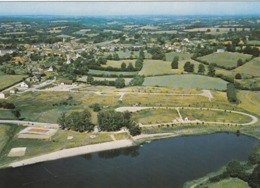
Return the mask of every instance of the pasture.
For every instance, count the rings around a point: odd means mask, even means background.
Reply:
[[[132,51],[128,50],[122,51],[124,50],[120,50],[116,52],[118,55],[120,59],[130,59],[130,58],[132,55],[133,59],[137,59],[139,56],[139,51]],[[146,59],[150,59],[152,57],[150,53],[148,53],[145,51],[144,50],[145,56]],[[106,57],[111,54],[112,55],[115,53],[113,52],[105,52],[104,54]]]
[[[251,91],[239,90],[237,93],[238,98],[240,101],[239,107],[240,107],[248,111],[256,114],[260,114],[260,110],[259,105],[260,107],[260,92],[258,91]]]
[[[131,62],[134,67],[135,65],[135,61],[137,60],[119,60],[121,61],[108,60],[106,64],[101,66],[104,67],[110,67],[117,68],[121,68],[121,64],[124,63],[125,63],[127,67]]]
[[[249,42],[248,40],[247,45],[251,45],[260,46],[260,41],[258,40],[252,40],[250,41]]]
[[[109,71],[99,70],[89,69],[89,73],[88,71],[89,74],[94,76],[109,77],[117,77],[121,76],[132,77],[138,74],[138,72],[136,71],[129,72],[117,71]]]
[[[23,80],[23,78],[27,77],[24,75],[0,75],[0,91],[7,87],[19,82]]]
[[[229,178],[227,179],[226,179],[219,181],[215,183],[213,183],[207,184],[207,187],[210,188],[250,188],[247,182],[244,181],[240,179],[236,178]]]
[[[179,61],[184,60],[190,59],[192,56],[192,54],[184,52],[180,53],[176,52],[168,52],[170,53],[166,53],[166,61],[168,61],[172,62],[175,56],[178,56],[179,57]]]
[[[247,77],[249,78],[253,76],[260,76],[260,57],[256,57],[258,58],[255,58],[243,65],[235,69],[234,70],[235,73],[240,73],[243,77]]]
[[[219,66],[221,66],[227,68],[233,68],[237,66],[237,62],[240,58],[241,59],[244,61],[248,60],[253,56],[249,55],[240,53],[227,52],[219,53],[216,52],[205,56],[203,56],[198,58],[199,60],[207,62],[210,64],[214,63]]]
[[[144,82],[143,85],[146,86],[163,86],[177,88],[191,88],[206,89],[221,90],[225,90],[227,82],[219,78],[208,77],[199,75],[194,75],[189,74],[185,75],[170,75],[162,76],[146,77]]]

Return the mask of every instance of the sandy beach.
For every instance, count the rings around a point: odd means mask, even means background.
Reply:
[[[66,149],[35,157],[19,161],[11,163],[9,166],[10,167],[18,167],[22,166],[29,165],[42,162],[54,160],[64,158],[81,155],[91,153],[108,150],[116,149],[121,148],[128,147],[133,145],[133,142],[130,140],[117,140],[119,141],[115,141],[97,144],[90,145],[79,147],[74,148]]]

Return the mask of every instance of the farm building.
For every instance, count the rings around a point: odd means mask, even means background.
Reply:
[[[10,90],[11,95],[12,94],[16,94],[18,90],[17,88],[14,88]]]
[[[29,88],[30,87],[29,83],[28,83],[24,81],[24,82],[21,83],[20,87],[25,88]]]
[[[0,92],[0,99],[4,99],[8,97],[9,95],[9,93],[7,92]]]
[[[184,121],[196,121],[196,119],[195,118],[191,116],[188,116],[184,118]]]
[[[217,53],[222,53],[226,51],[223,49],[217,49]]]

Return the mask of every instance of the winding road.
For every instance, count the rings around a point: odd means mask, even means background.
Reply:
[[[239,114],[250,117],[252,119],[250,122],[244,123],[235,123],[213,122],[203,121],[204,123],[210,124],[214,124],[231,125],[250,125],[255,124],[258,120],[258,118],[257,117],[247,113],[238,111],[221,109],[211,108],[205,108],[187,107],[159,107],[153,106],[155,107],[120,107],[116,109],[116,111],[121,112],[129,111],[130,112],[136,112],[141,110],[150,109],[174,109],[178,111],[178,109],[182,108],[184,109],[201,110],[209,110],[216,111],[229,112]],[[194,121],[186,121],[174,122],[162,123],[165,124],[174,124],[193,123],[203,122],[201,121],[197,120],[196,120]],[[157,126],[163,124],[161,123],[155,123],[157,124],[153,124],[139,125],[142,127],[153,126]]]

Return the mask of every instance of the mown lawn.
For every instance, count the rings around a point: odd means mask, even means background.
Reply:
[[[240,101],[239,107],[240,107],[248,111],[259,115],[260,113],[260,107],[259,109],[260,103],[260,92],[258,91],[251,91],[239,90],[237,93],[237,95]]]
[[[4,89],[4,88],[9,86],[15,83],[23,80],[23,78],[27,77],[24,75],[0,75],[0,90]]]
[[[240,58],[241,59],[244,61],[251,58],[253,56],[249,55],[240,53],[227,52],[219,53],[214,52],[216,53],[214,53],[201,57],[197,58],[203,61],[205,61],[211,64],[212,63],[214,63],[220,66],[223,66],[227,68],[232,68],[237,66],[237,62]]]
[[[146,77],[144,82],[143,85],[146,86],[164,86],[176,88],[193,88],[206,89],[221,90],[225,90],[227,82],[219,78],[215,78],[198,75],[194,75],[189,74],[185,75],[172,75],[162,76]]]
[[[166,61],[168,61],[172,62],[175,56],[178,56],[179,57],[179,61],[183,60],[187,60],[187,59],[191,58],[192,54],[184,52],[180,53],[176,52],[168,52],[170,53],[166,53]]]

